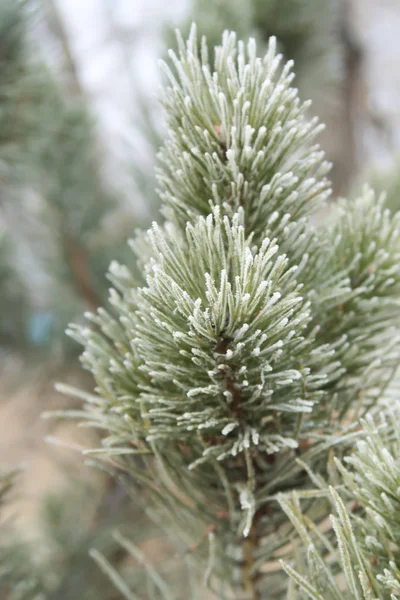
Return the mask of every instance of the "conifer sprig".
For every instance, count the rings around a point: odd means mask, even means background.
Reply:
[[[296,89],[290,87],[293,77],[291,60],[280,70],[282,56],[276,53],[276,38],[271,38],[267,53],[263,59],[257,57],[255,40],[251,40],[246,47],[241,41],[237,44],[235,34],[225,32],[222,47],[216,47],[214,65],[209,64],[207,46],[204,38],[198,52],[196,33],[193,29],[187,47],[178,33],[179,57],[170,50],[173,72],[165,63],[161,63],[170,81],[163,100],[168,128],[168,137],[160,155],[163,167],[158,173],[165,216],[182,228],[198,214],[208,215],[210,211],[210,202],[223,205],[225,213],[231,216],[241,207],[245,207],[244,218],[247,234],[252,233],[255,243],[265,236],[269,224],[273,225],[273,230],[276,235],[286,214],[291,214],[298,221],[302,216],[307,215],[330,194],[329,185],[324,176],[329,167],[318,147],[310,145],[323,126],[318,124],[318,119],[307,120],[305,115],[310,103],[301,103]]]
[[[278,492],[308,488],[312,471],[327,479],[330,472],[328,457],[335,446],[340,456],[358,435],[358,416],[375,407],[399,360],[397,313],[400,277],[398,232],[399,216],[392,217],[367,189],[356,203],[343,205],[329,225],[315,229],[309,218],[328,196],[327,165],[314,139],[321,127],[304,115],[309,105],[299,103],[288,64],[280,70],[273,38],[264,59],[257,58],[255,42],[237,44],[235,34],[225,33],[211,66],[204,39],[199,49],[194,26],[186,45],[178,34],[179,58],[171,53],[174,72],[167,67],[170,84],[163,97],[169,129],[159,174],[166,223],[148,232],[143,282],[137,284],[127,268],[114,263],[111,268],[111,308],[89,316],[96,327],[71,327],[70,333],[85,346],[82,362],[95,375],[98,396],[88,396],[79,417],[109,432],[103,451],[115,457],[168,508],[177,528],[201,538],[201,530],[210,532],[213,550],[207,571],[214,586],[229,585],[259,599],[265,584],[262,566],[268,561],[268,596],[281,598],[286,586],[280,572],[274,568],[278,557],[291,553],[292,530],[276,499]],[[304,507],[307,518],[317,525],[329,514],[329,502],[317,496]]]

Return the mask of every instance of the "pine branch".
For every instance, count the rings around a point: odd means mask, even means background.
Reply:
[[[98,295],[92,284],[90,274],[88,270],[87,257],[84,248],[80,247],[78,242],[66,233],[64,235],[64,246],[68,263],[70,266],[77,292],[87,305],[89,309],[95,311],[101,304],[101,299]]]
[[[60,43],[64,55],[66,71],[69,82],[70,91],[78,98],[83,98],[85,95],[81,83],[75,59],[74,59],[68,34],[67,35],[66,27],[57,4],[57,0],[46,0],[47,17],[50,27]]]
[[[358,417],[375,409],[400,360],[398,310],[400,278],[399,215],[391,216],[367,189],[354,204],[343,203],[329,224],[316,230],[309,219],[331,193],[326,176],[329,167],[314,140],[322,127],[305,115],[309,105],[301,103],[292,85],[291,63],[281,67],[273,38],[263,59],[257,57],[255,41],[237,43],[235,35],[226,32],[211,65],[205,39],[199,45],[194,26],[186,44],[178,34],[179,56],[170,53],[172,67],[164,66],[170,84],[163,97],[168,129],[158,174],[166,224],[154,226],[136,248],[145,249],[142,285],[138,286],[128,269],[113,262],[109,273],[113,286],[109,308],[88,316],[94,327],[71,326],[69,333],[85,346],[82,361],[96,379],[98,396],[86,400],[78,416],[107,432],[102,449],[134,476],[174,521],[176,535],[186,539],[189,533],[211,587],[231,586],[237,596],[247,591],[253,597],[283,598],[287,587],[280,571],[263,571],[262,566],[293,555],[293,534],[288,515],[277,500],[288,490],[306,497],[304,516],[316,535],[331,511],[325,492],[305,492],[316,480],[327,483],[332,474],[332,453],[347,454],[360,434]],[[203,539],[208,531],[211,551],[208,563],[204,546],[197,541]],[[309,536],[297,517],[305,541]],[[328,535],[325,546],[333,548]]]

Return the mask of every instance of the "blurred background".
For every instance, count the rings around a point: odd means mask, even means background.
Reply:
[[[140,560],[131,556],[109,533],[118,525],[131,532],[142,554],[165,565],[168,543],[144,517],[140,498],[127,498],[124,490],[94,458],[82,459],[80,450],[97,448],[99,432],[77,428],[72,421],[40,418],[44,411],[69,409],[71,417],[79,417],[79,401],[53,390],[56,382],[91,390],[92,382],[79,367],[79,347],[64,334],[69,321],[82,322],[84,313],[106,303],[109,285],[105,272],[112,259],[135,266],[127,240],[160,216],[155,171],[157,149],[163,138],[163,120],[158,98],[162,97],[162,78],[158,63],[175,44],[174,29],[178,26],[186,36],[192,21],[197,22],[200,33],[206,35],[211,48],[218,43],[225,28],[236,30],[240,38],[256,37],[260,54],[265,49],[269,35],[276,35],[284,57],[295,61],[296,82],[302,99],[313,99],[312,111],[328,126],[319,140],[332,163],[332,199],[356,194],[362,181],[368,180],[377,190],[387,190],[387,205],[394,210],[400,209],[400,2],[394,0],[169,0],[0,0],[0,468],[0,503],[7,495],[0,521],[11,537],[16,559],[2,571],[1,561],[10,556],[10,543],[0,551],[0,598],[108,599],[121,598],[87,553],[93,547],[137,586],[141,575]]]

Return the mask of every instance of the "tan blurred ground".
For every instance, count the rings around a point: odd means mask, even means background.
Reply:
[[[62,421],[42,418],[43,411],[70,408],[72,401],[54,390],[54,384],[58,378],[51,365],[47,370],[40,367],[30,368],[20,359],[12,357],[5,360],[1,370],[0,385],[0,469],[5,471],[19,466],[23,469],[17,480],[12,501],[6,509],[6,515],[14,515],[20,529],[24,534],[37,534],[38,514],[44,495],[60,492],[66,485],[70,475],[92,482],[97,477],[96,472],[84,465],[79,449],[96,446],[96,436],[92,431],[77,428],[75,422]],[[75,371],[64,371],[59,374],[61,379],[79,387],[79,376]],[[54,439],[58,443],[51,443],[47,437]]]

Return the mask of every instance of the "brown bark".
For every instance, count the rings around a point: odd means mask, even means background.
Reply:
[[[242,576],[243,586],[249,600],[261,600],[261,595],[257,588],[257,584],[259,580],[259,574],[252,572],[254,565],[254,554],[258,544],[256,528],[256,524],[254,522],[249,534],[243,544],[243,554],[244,562],[242,570]]]
[[[96,311],[102,302],[97,292],[92,284],[90,274],[87,263],[87,255],[85,249],[75,240],[69,235],[65,233],[63,237],[63,241],[67,259],[74,281],[75,287],[79,295],[88,305],[92,311]]]

